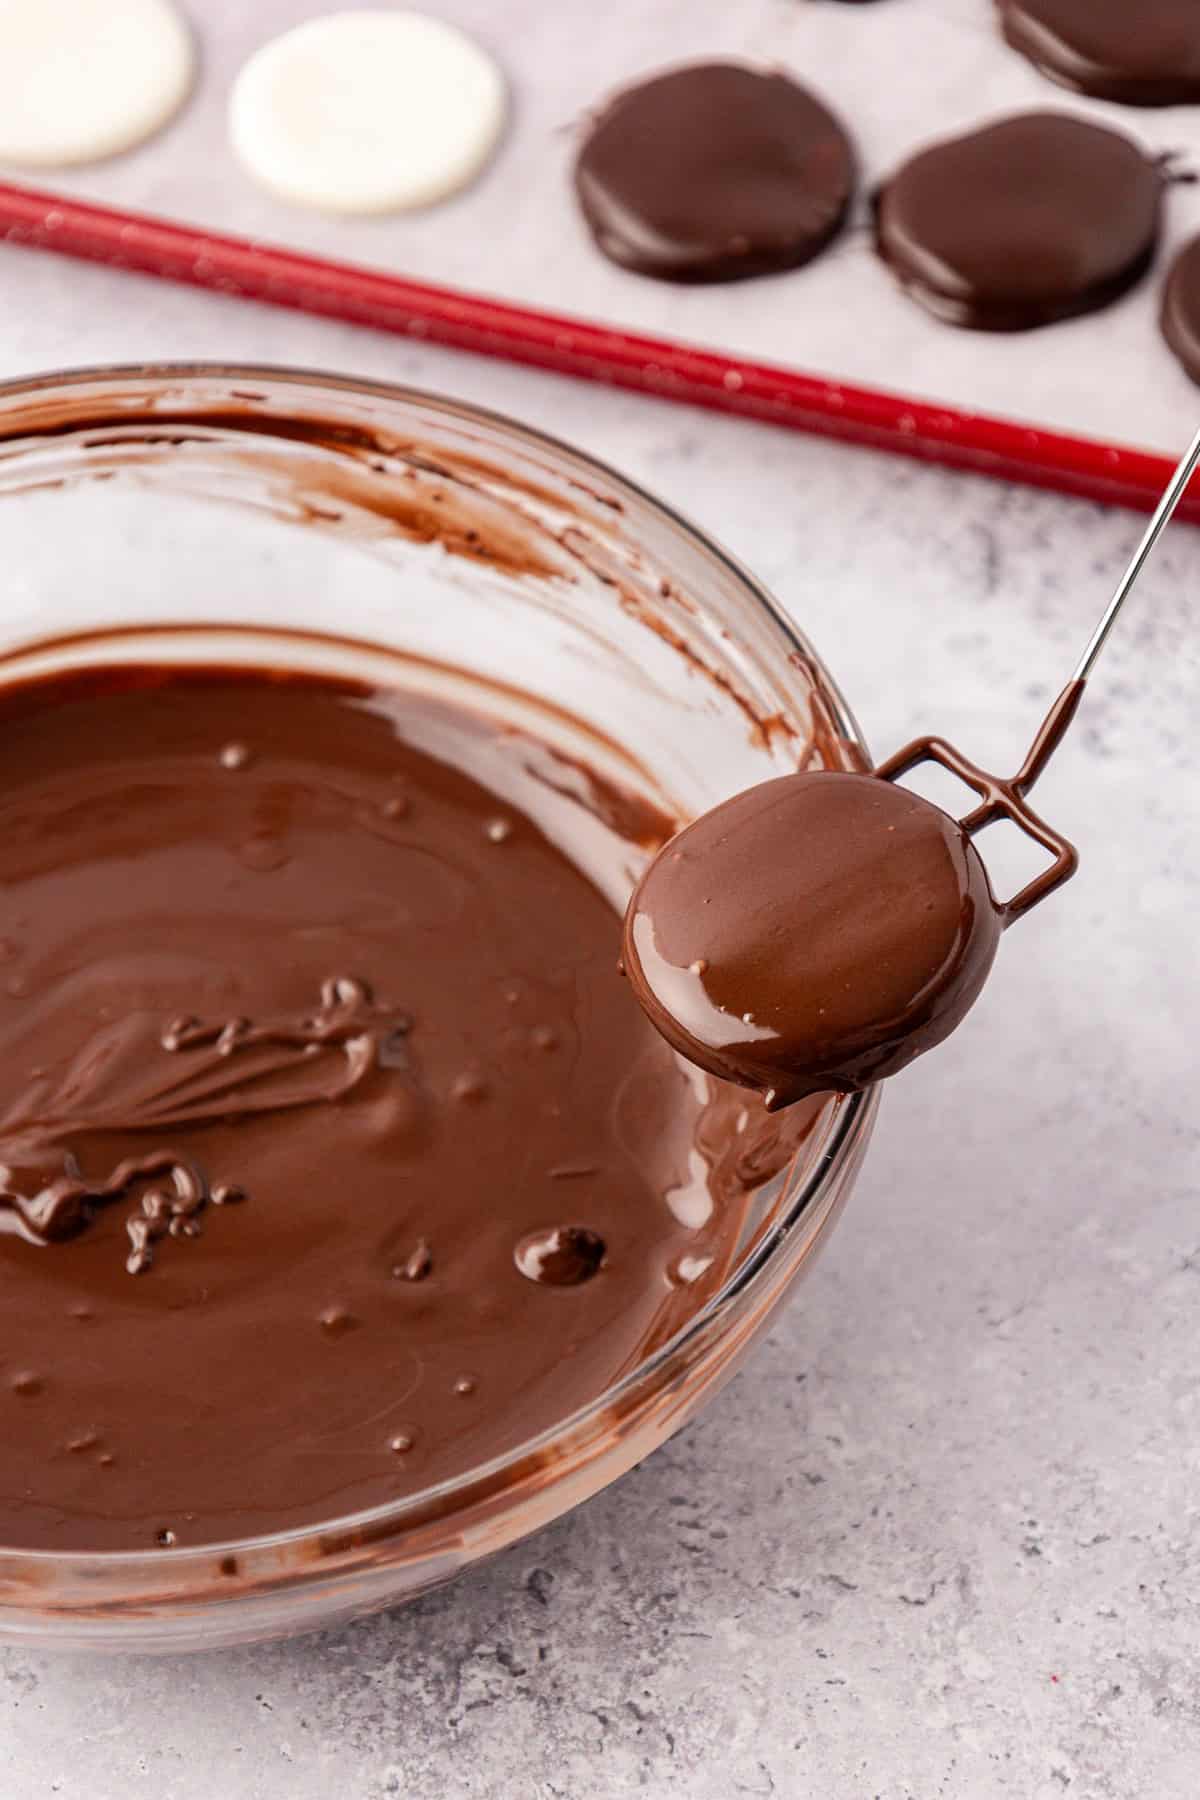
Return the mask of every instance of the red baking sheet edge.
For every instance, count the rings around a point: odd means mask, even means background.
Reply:
[[[1146,511],[1154,506],[1172,470],[1168,458],[841,383],[825,378],[531,309],[234,237],[203,232],[172,221],[123,212],[9,184],[0,184],[0,240],[367,326],[477,354],[488,355],[958,468]],[[1180,515],[1200,523],[1200,485],[1181,504]]]

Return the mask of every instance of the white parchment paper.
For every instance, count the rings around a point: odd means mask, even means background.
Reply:
[[[1184,377],[1157,334],[1157,306],[1165,265],[1173,247],[1200,227],[1200,187],[1173,187],[1160,260],[1141,288],[1102,314],[1010,338],[959,332],[934,322],[902,296],[874,257],[865,225],[867,190],[911,149],[995,115],[1037,106],[1068,110],[1118,125],[1153,150],[1181,150],[1200,169],[1200,108],[1131,109],[1083,100],[1049,84],[1001,41],[989,0],[882,0],[868,7],[807,0],[428,0],[428,8],[474,32],[505,65],[512,87],[512,125],[494,165],[471,191],[427,213],[370,220],[333,219],[290,208],[258,190],[232,158],[224,123],[229,86],[241,62],[260,43],[300,20],[334,8],[309,0],[189,0],[202,61],[196,91],[185,112],[151,144],[106,164],[52,175],[6,170],[15,180],[481,292],[915,396],[1168,452],[1182,447],[1200,415],[1200,392]],[[569,178],[574,146],[588,111],[612,88],[674,62],[720,55],[779,65],[816,87],[843,117],[859,145],[864,183],[855,226],[823,259],[803,270],[731,286],[678,290],[618,270],[596,253],[577,215]]]

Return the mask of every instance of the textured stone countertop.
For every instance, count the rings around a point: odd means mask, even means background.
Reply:
[[[893,1084],[860,1187],[819,1269],[738,1378],[698,1423],[614,1489],[493,1564],[413,1607],[322,1638],[186,1660],[95,1661],[0,1651],[0,1789],[7,1800],[326,1800],[551,1800],[779,1795],[786,1800],[1191,1800],[1200,1770],[1200,1540],[1200,1148],[1197,1125],[1200,857],[1200,532],[1172,532],[1113,643],[1074,741],[1040,790],[1041,806],[1082,845],[1079,879],[1006,941],[992,986],[954,1043]],[[940,728],[978,757],[1014,763],[1041,708],[1061,682],[1137,531],[1129,516],[127,278],[11,250],[0,258],[0,375],[96,360],[185,355],[287,361],[409,381],[506,409],[611,459],[721,536],[791,608],[832,666],[881,752],[919,729]]]

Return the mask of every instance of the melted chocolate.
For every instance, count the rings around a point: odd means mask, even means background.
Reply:
[[[623,961],[639,1000],[664,1038],[692,1061],[715,1074],[765,1090],[773,1107],[825,1090],[852,1092],[896,1071],[950,1034],[974,1001],[991,967],[1003,923],[978,852],[959,824],[918,796],[871,775],[813,771],[759,784],[695,821],[653,862],[634,896],[626,920]]]
[[[874,199],[876,249],[908,293],[946,323],[1003,332],[1032,328],[1104,307],[1134,285],[1150,266],[1159,235],[1164,177],[1162,168],[1124,135],[1082,120],[1051,112],[1008,118],[917,153],[886,182]]]
[[[1171,266],[1164,288],[1160,316],[1160,325],[1164,338],[1190,378],[1200,385],[1200,236],[1195,236],[1182,247]]]
[[[784,75],[723,62],[683,67],[652,78],[615,96],[593,125],[575,162],[575,186],[584,215],[600,249],[614,262],[640,273],[678,282],[722,282],[795,267],[812,259],[835,237],[845,221],[855,182],[854,152],[845,130],[820,99]]]
[[[729,1268],[749,1185],[788,1160],[812,1118],[781,1138],[756,1103],[695,1083],[651,1030],[615,969],[620,923],[601,893],[535,823],[539,780],[499,728],[444,704],[312,677],[214,669],[112,668],[0,691],[0,1301],[0,1545],[98,1550],[207,1542],[313,1523],[402,1496],[513,1448],[597,1396],[708,1299]],[[465,771],[481,763],[504,772],[505,800]],[[630,810],[616,789],[605,795],[610,818]]]
[[[1001,28],[1008,43],[1023,54],[1047,77],[1072,90],[1132,105],[1157,106],[1200,101],[1200,10],[1193,0],[997,0]]]

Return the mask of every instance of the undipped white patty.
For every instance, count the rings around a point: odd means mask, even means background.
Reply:
[[[470,182],[491,155],[503,128],[506,108],[505,83],[495,63],[466,35],[446,23],[413,11],[349,11],[312,20],[261,47],[240,71],[230,99],[230,133],[236,155],[262,184],[288,201],[332,212],[369,213],[422,206],[442,198]]]
[[[97,160],[134,146],[164,125],[182,103],[190,88],[194,66],[193,42],[185,24],[167,0],[0,0],[0,161],[31,166],[54,166]]]

